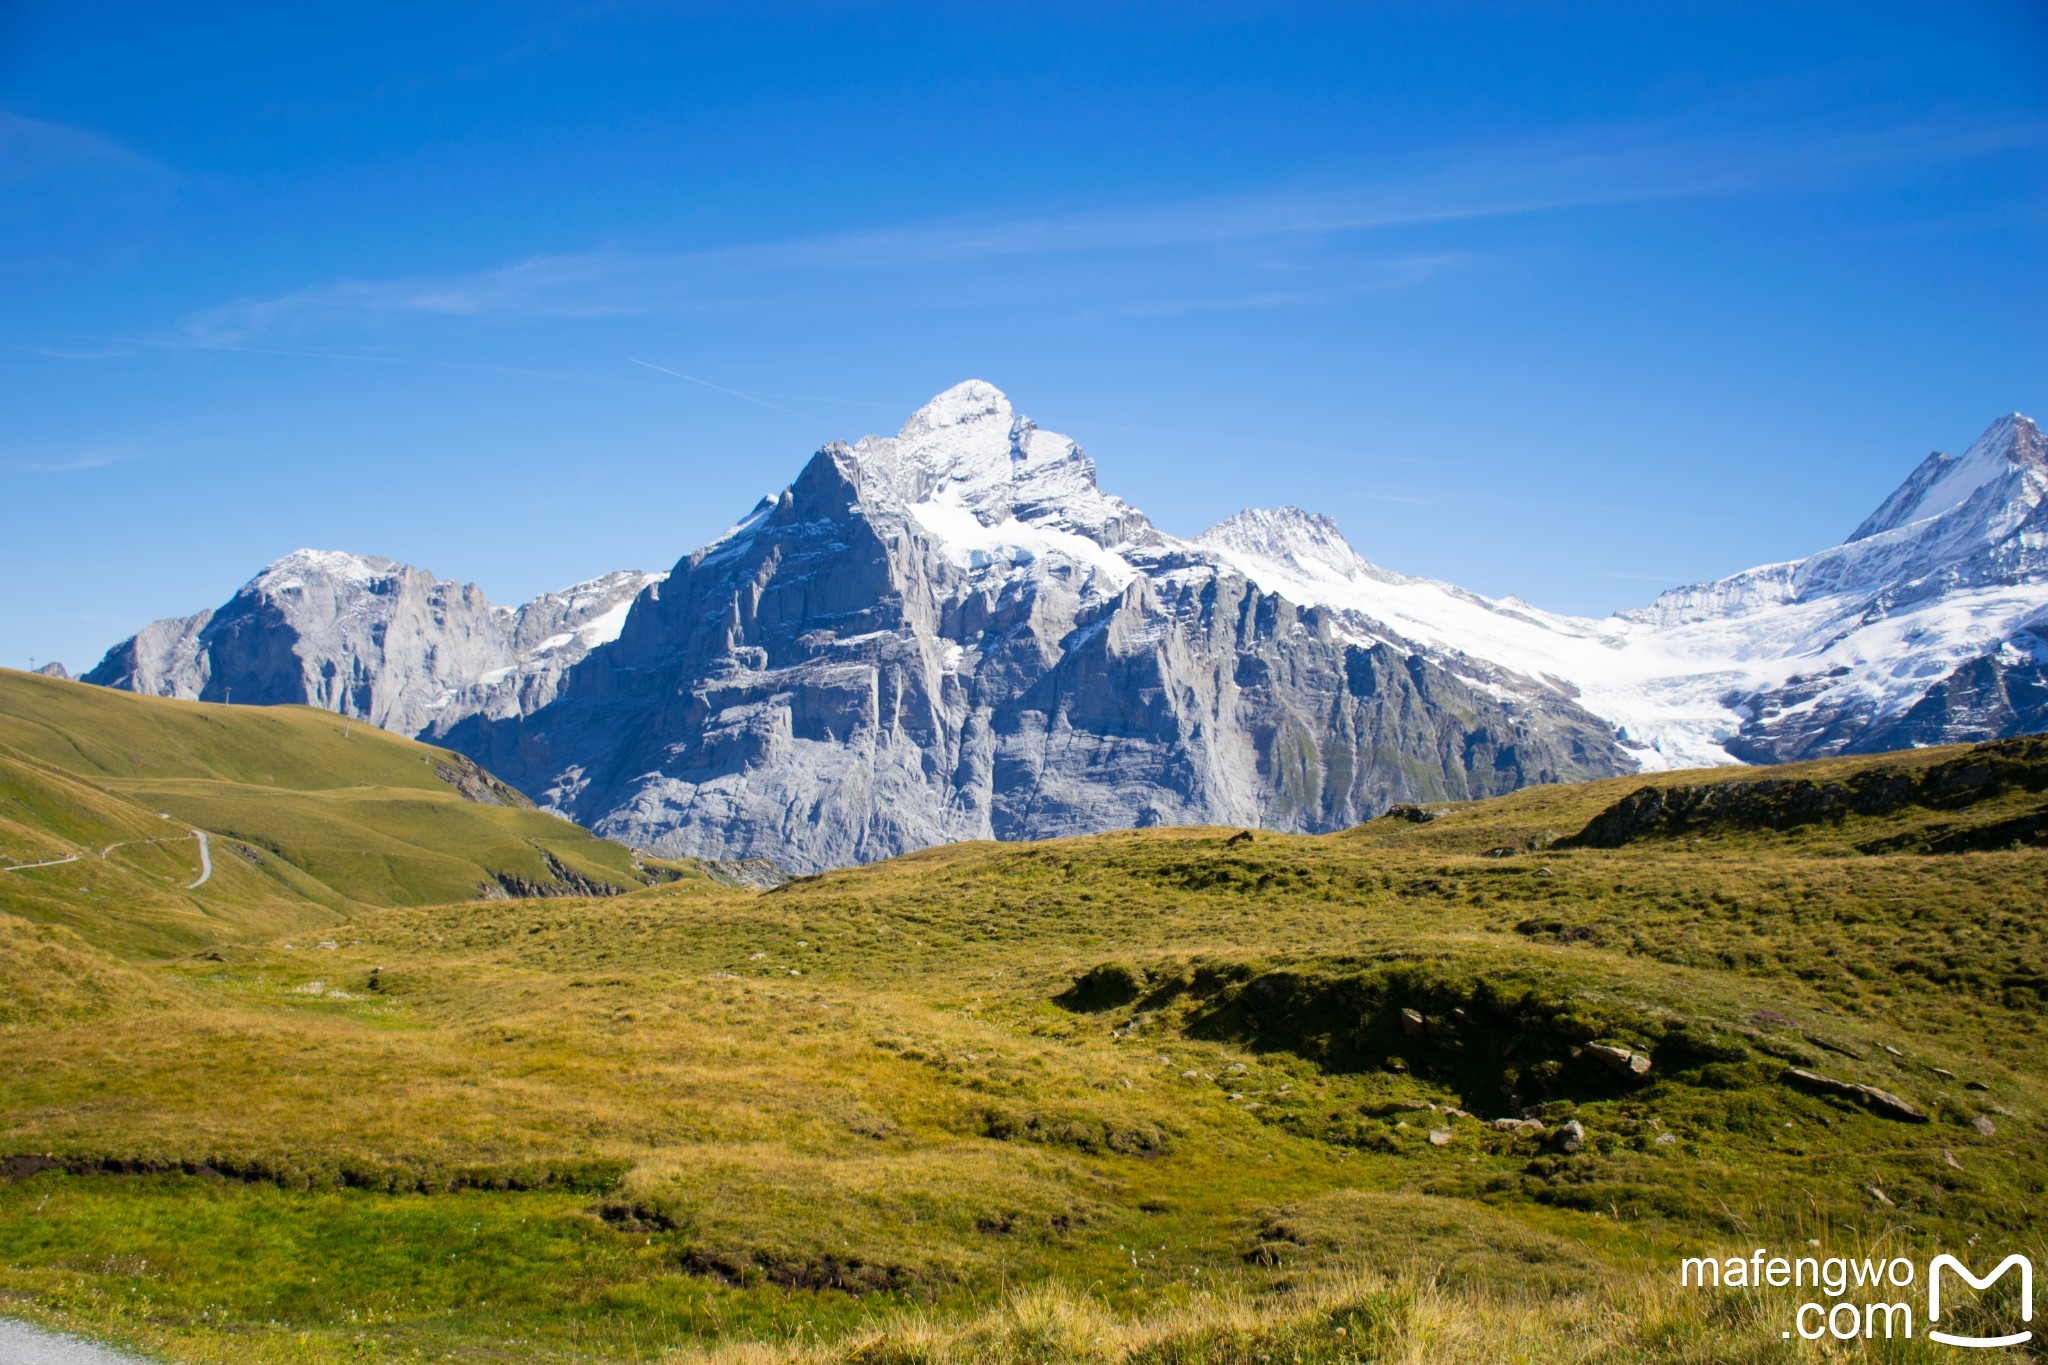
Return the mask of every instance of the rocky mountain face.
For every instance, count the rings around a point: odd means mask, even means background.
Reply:
[[[109,651],[84,681],[156,695],[258,704],[305,703],[340,712],[406,734],[436,733],[469,714],[506,715],[547,703],[562,672],[614,635],[633,596],[660,576],[623,570],[513,609],[493,607],[476,586],[440,580],[423,570],[377,557],[301,549],[268,566],[219,608],[153,623]]]
[[[1667,592],[1644,608],[1602,620],[1570,617],[1371,565],[1327,518],[1290,508],[1247,510],[1192,539],[1173,538],[1096,484],[1094,466],[1070,440],[1038,428],[991,386],[971,381],[942,394],[892,436],[820,449],[790,486],[665,576],[622,571],[508,611],[469,588],[382,559],[304,551],[273,564],[219,610],[153,624],[111,652],[87,680],[172,695],[320,704],[462,748],[545,804],[635,846],[712,858],[766,857],[797,872],[868,860],[954,839],[1040,837],[1195,820],[1310,831],[1339,828],[1401,802],[1492,795],[1524,784],[1658,768],[1777,760],[2011,735],[2048,727],[2048,445],[2026,417],[2001,418],[1961,458],[1932,454],[1844,543],[1813,556]]]
[[[1399,801],[1475,796],[1626,768],[1607,726],[1547,688],[1504,689],[1502,669],[1458,663],[1263,590],[1197,543],[1173,539],[1096,485],[1093,465],[1070,440],[1036,428],[988,384],[968,383],[939,396],[895,436],[821,449],[791,485],[637,601],[618,640],[569,672],[555,701],[519,720],[466,720],[445,738],[547,803],[613,837],[675,855],[769,857],[797,871],[865,861],[953,839],[1034,838],[1167,823],[1212,822],[1308,830],[1342,828]]]

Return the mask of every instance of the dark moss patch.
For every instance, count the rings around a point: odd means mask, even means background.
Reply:
[[[983,1115],[982,1135],[1001,1141],[1023,1141],[1070,1148],[1087,1153],[1112,1153],[1145,1157],[1161,1157],[1172,1150],[1172,1136],[1157,1124],[1139,1120],[1119,1121],[1081,1113],[1020,1112],[993,1108]]]
[[[1699,1022],[1637,1010],[1621,1002],[1529,973],[1468,974],[1436,964],[1396,962],[1349,969],[1286,969],[1255,972],[1237,979],[1227,971],[1194,972],[1189,985],[1199,1000],[1186,1024],[1193,1036],[1237,1042],[1257,1051],[1289,1051],[1330,1072],[1412,1071],[1454,1090],[1475,1113],[1516,1115],[1531,1104],[1560,1099],[1582,1101],[1627,1095],[1654,1079],[1694,1079],[1702,1066],[1743,1062],[1751,1055],[1743,1041]],[[1608,1060],[1619,1050],[1652,1058],[1648,1076],[1618,1069]]]
[[[184,1176],[298,1190],[332,1188],[391,1193],[435,1194],[477,1190],[510,1192],[552,1190],[599,1193],[616,1188],[628,1168],[626,1162],[597,1160],[494,1166],[434,1167],[346,1160],[335,1163],[300,1163],[288,1157],[240,1159],[223,1158],[169,1160],[143,1157],[23,1154],[0,1159],[0,1179],[20,1180],[54,1169],[75,1176]]]

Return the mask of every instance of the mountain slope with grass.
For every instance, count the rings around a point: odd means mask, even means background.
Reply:
[[[480,897],[622,894],[683,869],[654,863],[546,813],[463,757],[313,708],[224,706],[137,696],[43,676],[0,670],[0,904],[24,920],[63,927],[111,946],[155,955],[330,924],[364,907],[440,903]],[[207,865],[202,865],[197,830],[207,833]]]
[[[1677,1293],[1677,1256],[1820,1244],[1832,1256],[1971,1245],[2043,1254],[2048,1191],[2037,1157],[2048,1100],[2045,752],[2027,741],[1751,770],[1719,769],[1534,788],[1490,801],[1412,806],[1326,837],[1195,826],[1026,844],[962,843],[754,892],[691,877],[611,896],[321,906],[321,936],[228,923],[174,951],[106,931],[124,909],[73,930],[0,876],[7,1010],[0,1019],[0,1301],[12,1311],[198,1361],[479,1358],[511,1360],[1100,1361],[1790,1359],[1784,1295]],[[78,766],[153,754],[166,772],[124,776],[156,796],[178,781],[327,782],[358,736],[294,729],[304,755],[277,772],[190,719],[76,745]],[[431,752],[387,737],[388,786],[434,802]],[[58,693],[41,693],[40,772],[55,770]],[[332,717],[262,711],[309,728]]]

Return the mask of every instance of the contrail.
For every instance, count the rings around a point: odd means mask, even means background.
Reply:
[[[635,358],[629,358],[636,364],[748,402],[801,418],[804,414],[768,401],[757,396],[723,387],[681,372]]]

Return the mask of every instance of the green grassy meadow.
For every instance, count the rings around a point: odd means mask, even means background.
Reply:
[[[631,853],[530,807],[452,755],[311,711],[180,704],[0,672],[0,865],[78,857],[0,880],[0,1310],[190,1361],[1759,1361],[1843,1356],[1784,1337],[1790,1291],[1679,1291],[1677,1258],[1709,1252],[1913,1256],[1978,1244],[2048,1256],[2048,1166],[2039,1155],[2048,1085],[2048,848],[2027,833],[2048,788],[2048,747],[2037,742],[1541,788],[1315,837],[1179,827],[1025,845],[961,844],[755,892]],[[1767,780],[1782,784],[1601,848],[1572,838],[1633,791]],[[1806,794],[1878,781],[1935,792],[1923,802],[1800,822]],[[1789,1067],[1883,1090],[1913,1118],[1785,1079]],[[1920,1340],[1855,1346],[1875,1360],[1937,1360]],[[197,876],[190,826],[212,835],[214,878]]]

